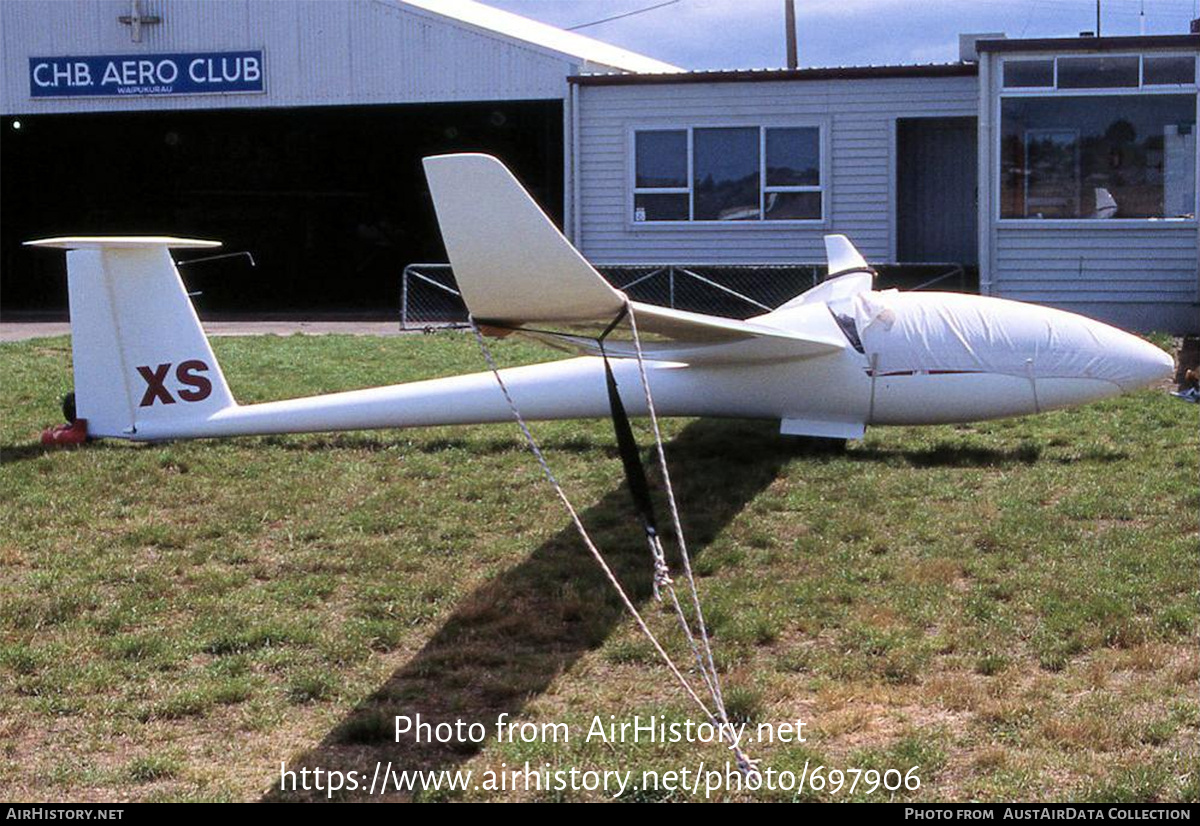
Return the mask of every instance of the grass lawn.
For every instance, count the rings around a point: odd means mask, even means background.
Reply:
[[[0,797],[9,800],[250,800],[277,797],[280,764],[371,771],[377,760],[408,768],[499,768],[501,763],[593,769],[669,769],[726,759],[719,746],[581,742],[593,715],[686,717],[692,713],[601,579],[512,425],[249,439],[149,446],[110,442],[47,451],[35,445],[39,428],[59,421],[58,399],[70,386],[70,349],[66,338],[0,345]],[[1200,648],[1197,641],[1200,442],[1197,408],[1151,390],[1072,411],[966,426],[877,429],[842,454],[807,453],[766,422],[669,421],[669,455],[732,712],[753,722],[805,721],[807,744],[750,746],[765,768],[922,768],[913,800],[1200,801]],[[218,338],[213,345],[239,401],[252,402],[478,370],[483,362],[468,335],[381,338],[303,337]],[[552,464],[629,588],[682,661],[686,656],[672,618],[650,598],[651,565],[633,520],[608,421],[536,424]],[[426,745],[392,741],[392,715],[419,713],[427,720],[567,722],[572,742]],[[542,360],[548,351],[509,339],[494,345],[506,364]],[[804,799],[890,799],[857,792],[805,792]],[[445,797],[525,799],[539,794],[467,792]]]

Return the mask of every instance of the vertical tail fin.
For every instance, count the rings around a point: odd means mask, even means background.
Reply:
[[[27,242],[32,246],[66,249],[77,416],[88,421],[89,435],[136,438],[140,427],[171,422],[173,431],[189,420],[203,420],[220,410],[235,404],[168,249],[219,246],[216,242],[159,237],[72,237]]]
[[[517,322],[594,320],[613,317],[624,306],[624,298],[608,284],[558,230],[514,176],[498,159],[487,155],[469,153],[426,157],[424,165],[441,231],[458,286],[471,313],[479,320]]]

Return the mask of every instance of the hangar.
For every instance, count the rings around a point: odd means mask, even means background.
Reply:
[[[4,313],[65,307],[64,284],[54,262],[19,247],[23,239],[70,232],[154,232],[223,239],[228,251],[252,251],[258,268],[248,272],[244,258],[219,259],[188,270],[201,311],[396,311],[401,274],[409,263],[445,260],[419,161],[424,154],[477,150],[496,154],[517,173],[588,258],[610,272],[636,265],[754,265],[759,279],[778,277],[762,265],[816,264],[825,232],[848,233],[873,262],[957,264],[974,273],[981,293],[1058,306],[1132,329],[1200,333],[1200,286],[1196,119],[1200,34],[1012,39],[999,35],[962,35],[959,60],[946,64],[686,72],[668,64],[467,0],[194,1],[188,0],[66,0],[54,4],[0,3],[5,75],[0,90],[0,272]]]
[[[422,0],[363,0],[359,2],[263,2],[259,0],[68,0],[52,3],[0,3],[5,75],[0,90],[0,204],[0,274],[4,313],[66,307],[60,264],[19,246],[26,239],[68,233],[153,233],[221,239],[227,252],[251,251],[257,267],[251,272],[244,257],[215,260],[187,271],[201,312],[252,309],[274,311],[390,311],[397,305],[398,274],[409,261],[444,259],[420,164],[423,154],[479,149],[499,156],[516,171],[557,218],[563,214],[567,76],[586,73],[671,71],[676,67],[483,5]]]

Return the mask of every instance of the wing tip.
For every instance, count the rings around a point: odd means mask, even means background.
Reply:
[[[70,250],[85,249],[140,249],[164,247],[173,249],[192,248],[213,248],[222,246],[220,241],[190,239],[166,236],[62,236],[25,241],[22,246]]]

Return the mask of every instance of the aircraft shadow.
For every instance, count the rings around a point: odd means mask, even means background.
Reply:
[[[9,445],[0,445],[0,466],[12,464],[36,459],[44,455],[75,450],[109,450],[113,447],[110,443],[102,441],[80,445],[44,445],[39,442],[31,442]]]
[[[1128,459],[1128,453],[1123,450],[1100,447],[1090,447],[1064,455],[1047,455],[1043,446],[1035,442],[1027,442],[1005,447],[988,447],[948,442],[941,442],[928,447],[899,449],[871,445],[861,446],[845,453],[847,460],[858,462],[876,462],[907,465],[919,468],[994,468],[1036,464],[1046,462],[1067,465],[1079,463],[1109,463]]]
[[[458,438],[443,438],[427,440],[411,446],[392,440],[373,438],[360,432],[343,434],[320,435],[303,439],[287,435],[252,437],[275,449],[306,453],[346,449],[374,452],[402,449],[434,454],[460,449],[468,449],[487,456],[526,450],[525,442],[519,438],[493,438],[480,443]],[[0,466],[19,463],[66,450],[123,450],[165,446],[174,443],[170,440],[130,444],[102,439],[79,445],[44,445],[37,441],[14,444],[0,445]],[[550,453],[599,453],[614,459],[618,454],[615,445],[584,437],[545,440],[541,446]]]
[[[0,445],[0,466],[35,459],[53,450],[63,448],[54,448],[31,443],[16,445]]]
[[[546,691],[558,676],[603,642],[625,618],[623,607],[564,515],[565,527],[520,562],[465,597],[423,648],[307,752],[288,761],[289,770],[303,767],[373,772],[377,761],[398,770],[450,770],[468,760],[481,745],[417,745],[407,736],[394,743],[394,715],[420,715],[422,722],[483,722],[490,741],[498,714],[519,715],[530,700]],[[794,451],[779,436],[774,423],[697,421],[686,426],[668,445],[668,456],[690,550],[697,555],[771,482]],[[651,597],[651,563],[623,483],[580,515],[636,605]],[[325,798],[323,793],[282,791],[275,786],[263,796],[268,802]],[[364,799],[362,791],[343,795],[338,799]],[[412,796],[391,794],[397,800]]]
[[[946,467],[976,468],[1034,464],[1041,459],[1042,448],[1035,444],[1022,444],[1011,447],[994,448],[945,442],[926,447],[898,449],[869,445],[847,452],[846,457],[855,462],[868,462],[901,463],[921,468]]]

